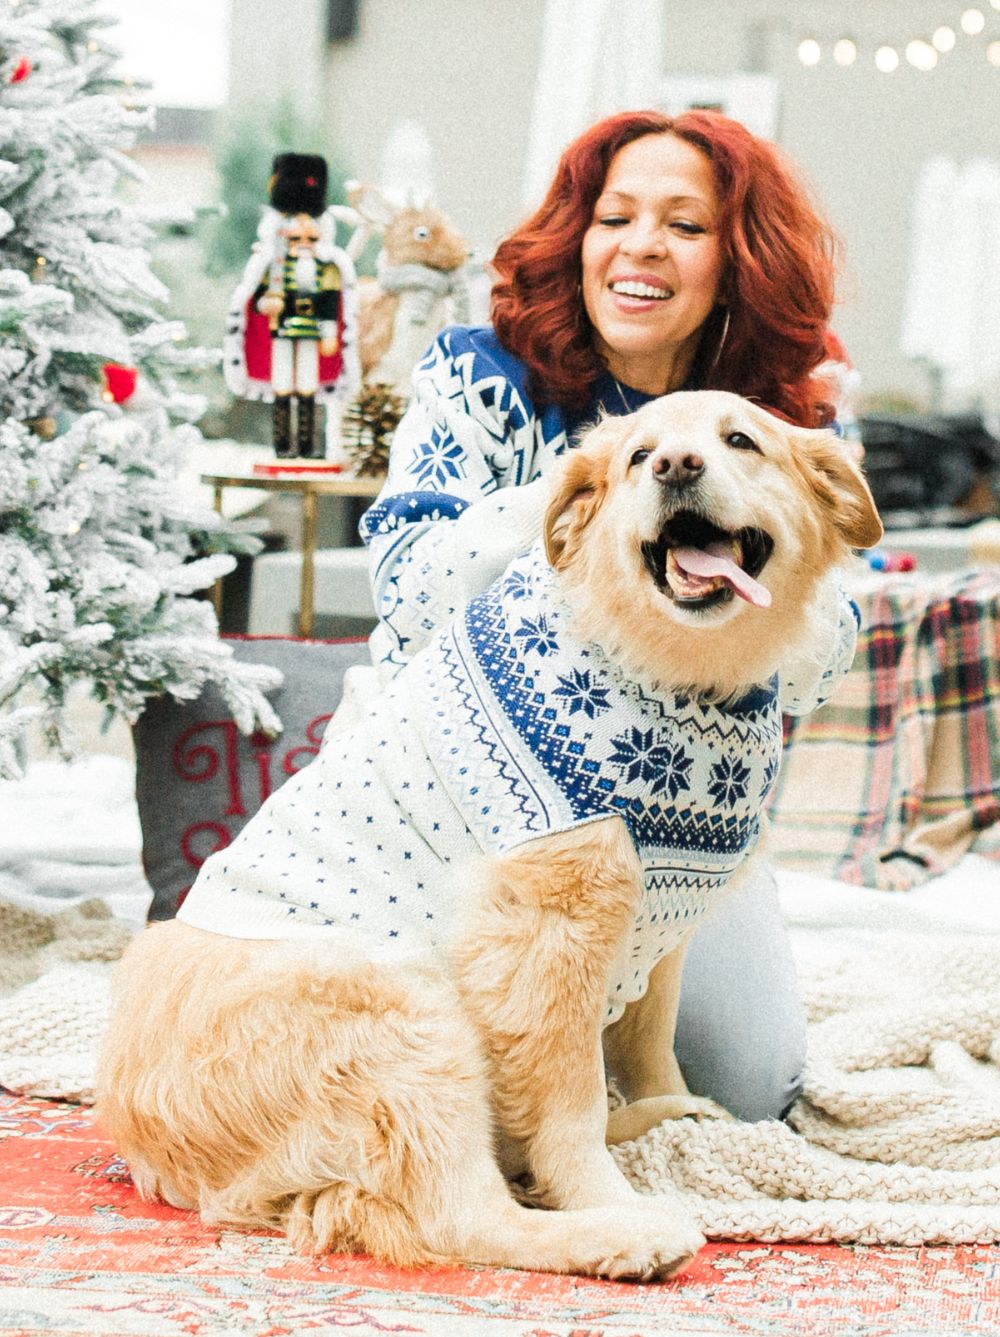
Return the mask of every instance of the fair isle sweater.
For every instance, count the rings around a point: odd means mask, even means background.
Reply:
[[[558,458],[598,416],[631,413],[652,398],[604,374],[597,380],[589,406],[572,416],[553,405],[536,407],[530,393],[526,365],[501,345],[492,327],[454,326],[442,331],[414,372],[412,400],[394,436],[386,485],[361,521],[361,533],[368,547],[374,599],[380,622],[371,638],[372,658],[385,682],[540,536],[547,493],[545,478]],[[832,575],[817,592],[816,640],[781,667],[780,686],[782,710],[794,714],[807,713],[828,696],[853,657],[858,612]]]
[[[626,677],[597,645],[579,641],[540,541],[405,666],[356,727],[330,736],[312,763],[278,790],[230,846],[207,860],[177,917],[197,927],[234,936],[268,938],[314,936],[336,928],[356,929],[373,947],[421,951],[441,946],[458,917],[468,880],[462,866],[475,855],[507,853],[532,840],[610,816],[623,820],[642,863],[644,893],[609,980],[605,1022],[615,1021],[627,1003],[643,995],[654,963],[683,942],[757,842],[761,812],[779,766],[782,732],[776,681],[762,686],[729,707],[712,705]]]

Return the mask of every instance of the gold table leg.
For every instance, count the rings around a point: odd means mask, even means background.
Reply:
[[[308,490],[303,493],[302,567],[301,571],[299,616],[298,623],[298,635],[303,638],[311,638],[314,632],[314,560],[316,537],[317,511],[317,496],[315,492]]]
[[[213,584],[211,595],[211,599],[221,631],[221,622],[223,595],[223,578],[219,577]],[[213,490],[213,505],[217,514],[222,515],[223,487],[216,484]]]

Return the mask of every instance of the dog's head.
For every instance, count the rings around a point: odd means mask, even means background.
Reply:
[[[724,392],[679,392],[651,402],[632,416],[605,419],[561,463],[545,518],[545,549],[583,621],[583,634],[612,648],[642,674],[724,696],[770,677],[787,651],[804,636],[807,605],[820,577],[852,549],[873,546],[883,529],[867,484],[835,434],[793,427],[740,397]]]

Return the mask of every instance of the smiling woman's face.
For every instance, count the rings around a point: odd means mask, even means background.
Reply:
[[[718,300],[724,264],[718,230],[719,205],[711,164],[701,151],[671,133],[645,135],[622,148],[612,160],[582,244],[582,296],[593,330],[594,345],[618,380],[655,395],[679,388],[689,373],[704,323]]]

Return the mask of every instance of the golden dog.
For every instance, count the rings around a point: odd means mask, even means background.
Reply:
[[[684,941],[662,956],[645,989],[605,1031],[606,996],[616,955],[632,928],[644,888],[643,866],[624,820],[612,814],[531,840],[465,868],[461,913],[449,936],[430,950],[396,958],[341,922],[286,940],[248,940],[174,921],[150,928],[135,940],[119,967],[116,1007],[99,1066],[99,1109],[105,1125],[128,1159],[138,1190],[222,1223],[283,1229],[302,1251],[365,1250],[400,1265],[458,1261],[646,1280],[676,1273],[703,1243],[697,1225],[671,1201],[636,1194],[615,1165],[605,1143],[633,1136],[666,1117],[714,1110],[689,1094],[671,1052]],[[568,608],[579,643],[600,646],[629,682],[723,704],[770,680],[789,648],[808,641],[811,599],[821,578],[850,551],[877,542],[882,529],[868,488],[834,436],[790,427],[732,394],[678,393],[600,425],[558,466],[545,519],[546,570]],[[512,1195],[500,1161],[510,1173],[526,1168],[545,1211],[523,1205]],[[605,1060],[630,1103],[608,1118]],[[248,825],[259,834],[289,785]],[[329,848],[345,834],[323,828],[318,848]]]

